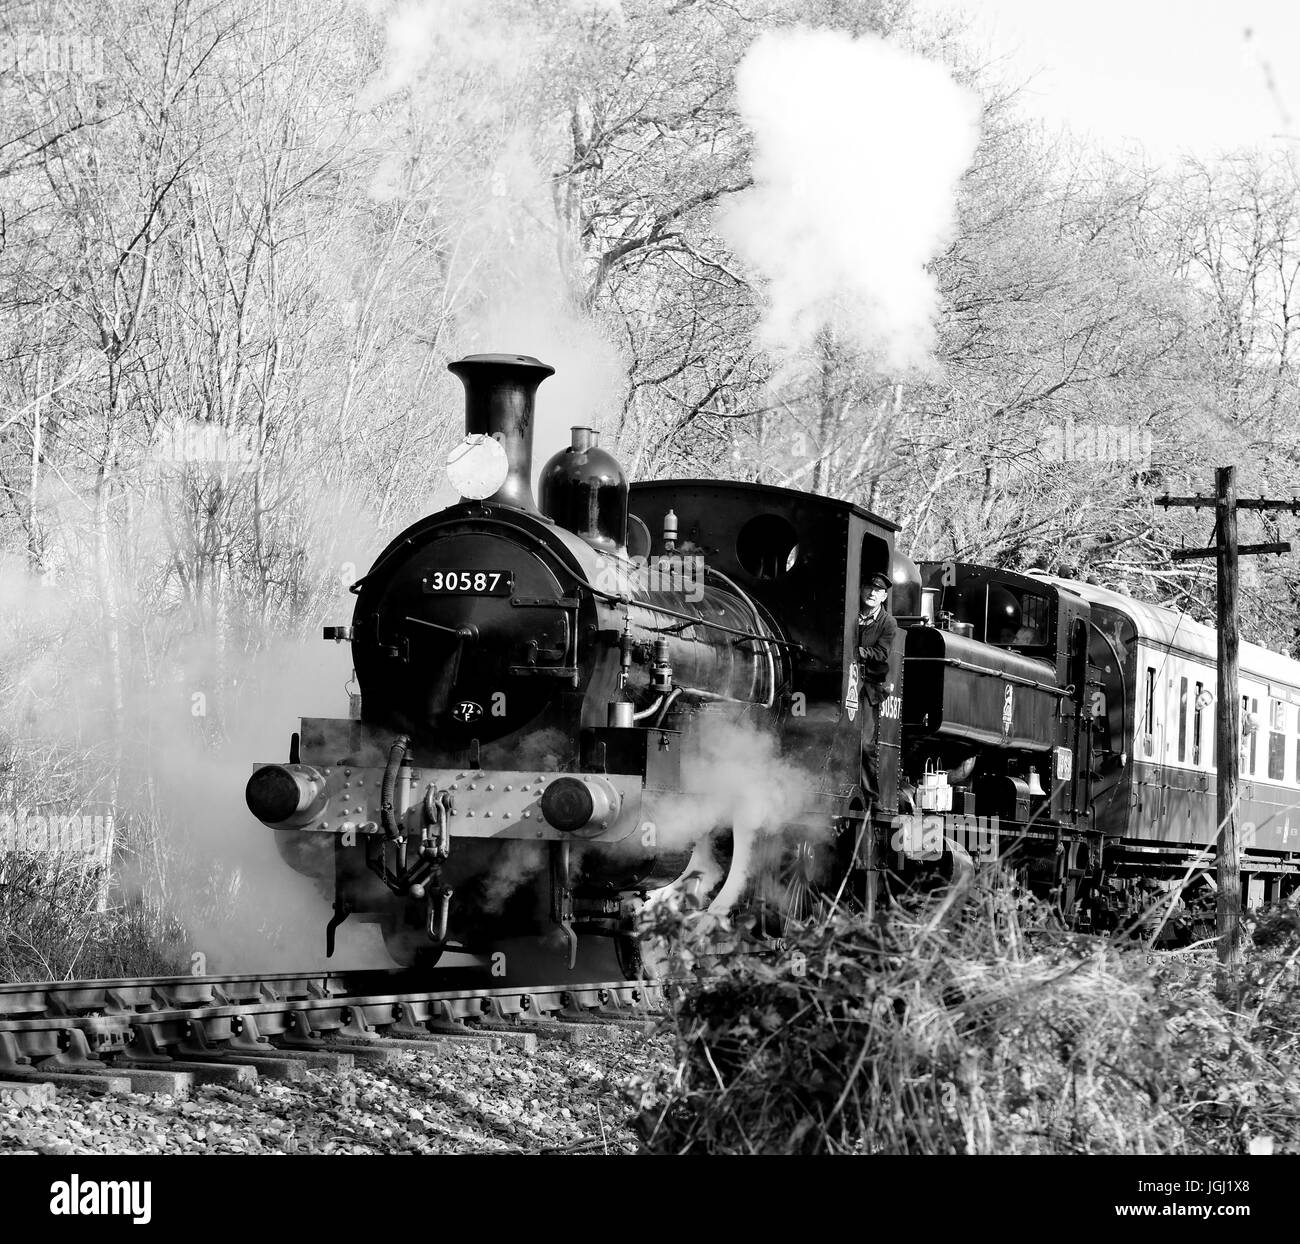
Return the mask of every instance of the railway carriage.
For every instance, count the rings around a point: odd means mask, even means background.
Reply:
[[[1092,795],[1095,823],[1105,836],[1116,868],[1168,880],[1205,872],[1217,834],[1216,719],[1217,636],[1215,630],[1173,610],[1138,602],[1104,587],[1039,576],[1044,583],[1072,588],[1088,603],[1092,613],[1091,661],[1100,678],[1092,699],[1094,785]],[[1300,827],[1300,662],[1244,641],[1239,645],[1240,799],[1238,818],[1241,833],[1243,886],[1251,904],[1275,899],[1296,883]]]

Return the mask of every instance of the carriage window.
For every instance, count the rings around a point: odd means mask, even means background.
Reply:
[[[1192,711],[1192,764],[1200,764],[1202,760],[1201,749],[1202,733],[1202,701],[1204,693],[1204,685],[1198,681],[1195,685],[1195,699]]]
[[[1189,683],[1187,677],[1182,677],[1180,681],[1179,712],[1177,752],[1177,758],[1179,762],[1185,761],[1186,755],[1188,708],[1188,689]]]
[[[1297,748],[1294,760],[1295,764],[1291,774],[1291,782],[1300,786],[1300,708],[1294,709],[1288,708],[1288,715],[1291,721],[1297,741]]]
[[[1247,696],[1242,696],[1242,712],[1240,732],[1240,757],[1242,768],[1249,774],[1254,775],[1257,762],[1258,718],[1258,700]]]
[[[1270,780],[1283,781],[1285,768],[1285,707],[1282,702],[1270,699],[1270,730],[1268,744],[1268,776]]]
[[[1155,692],[1156,670],[1152,667],[1148,666],[1146,670],[1145,691],[1145,698],[1143,730],[1149,741],[1154,734]]]

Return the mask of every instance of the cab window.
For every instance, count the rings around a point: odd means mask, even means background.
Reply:
[[[975,635],[994,645],[1010,647],[1026,647],[1043,646],[1051,643],[1051,619],[1050,600],[1047,596],[997,583],[978,585],[983,589],[960,591],[957,604],[957,620],[971,623]]]

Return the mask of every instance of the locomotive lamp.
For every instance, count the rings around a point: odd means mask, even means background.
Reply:
[[[467,435],[460,444],[453,448],[447,459],[447,477],[465,500],[482,500],[492,496],[504,485],[509,474],[509,461],[505,450],[499,442],[485,434]]]

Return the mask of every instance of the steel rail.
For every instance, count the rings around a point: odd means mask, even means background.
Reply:
[[[331,1053],[366,1052],[463,1037],[551,1033],[593,1024],[651,1020],[659,1013],[667,984],[621,980],[557,984],[421,989],[402,969],[353,972],[239,974],[230,976],[129,978],[106,981],[28,982],[0,984],[0,1080],[50,1081],[109,1080],[118,1075],[140,1079],[169,1067],[192,1068],[194,1063],[259,1066]],[[272,985],[291,986],[280,994]]]

